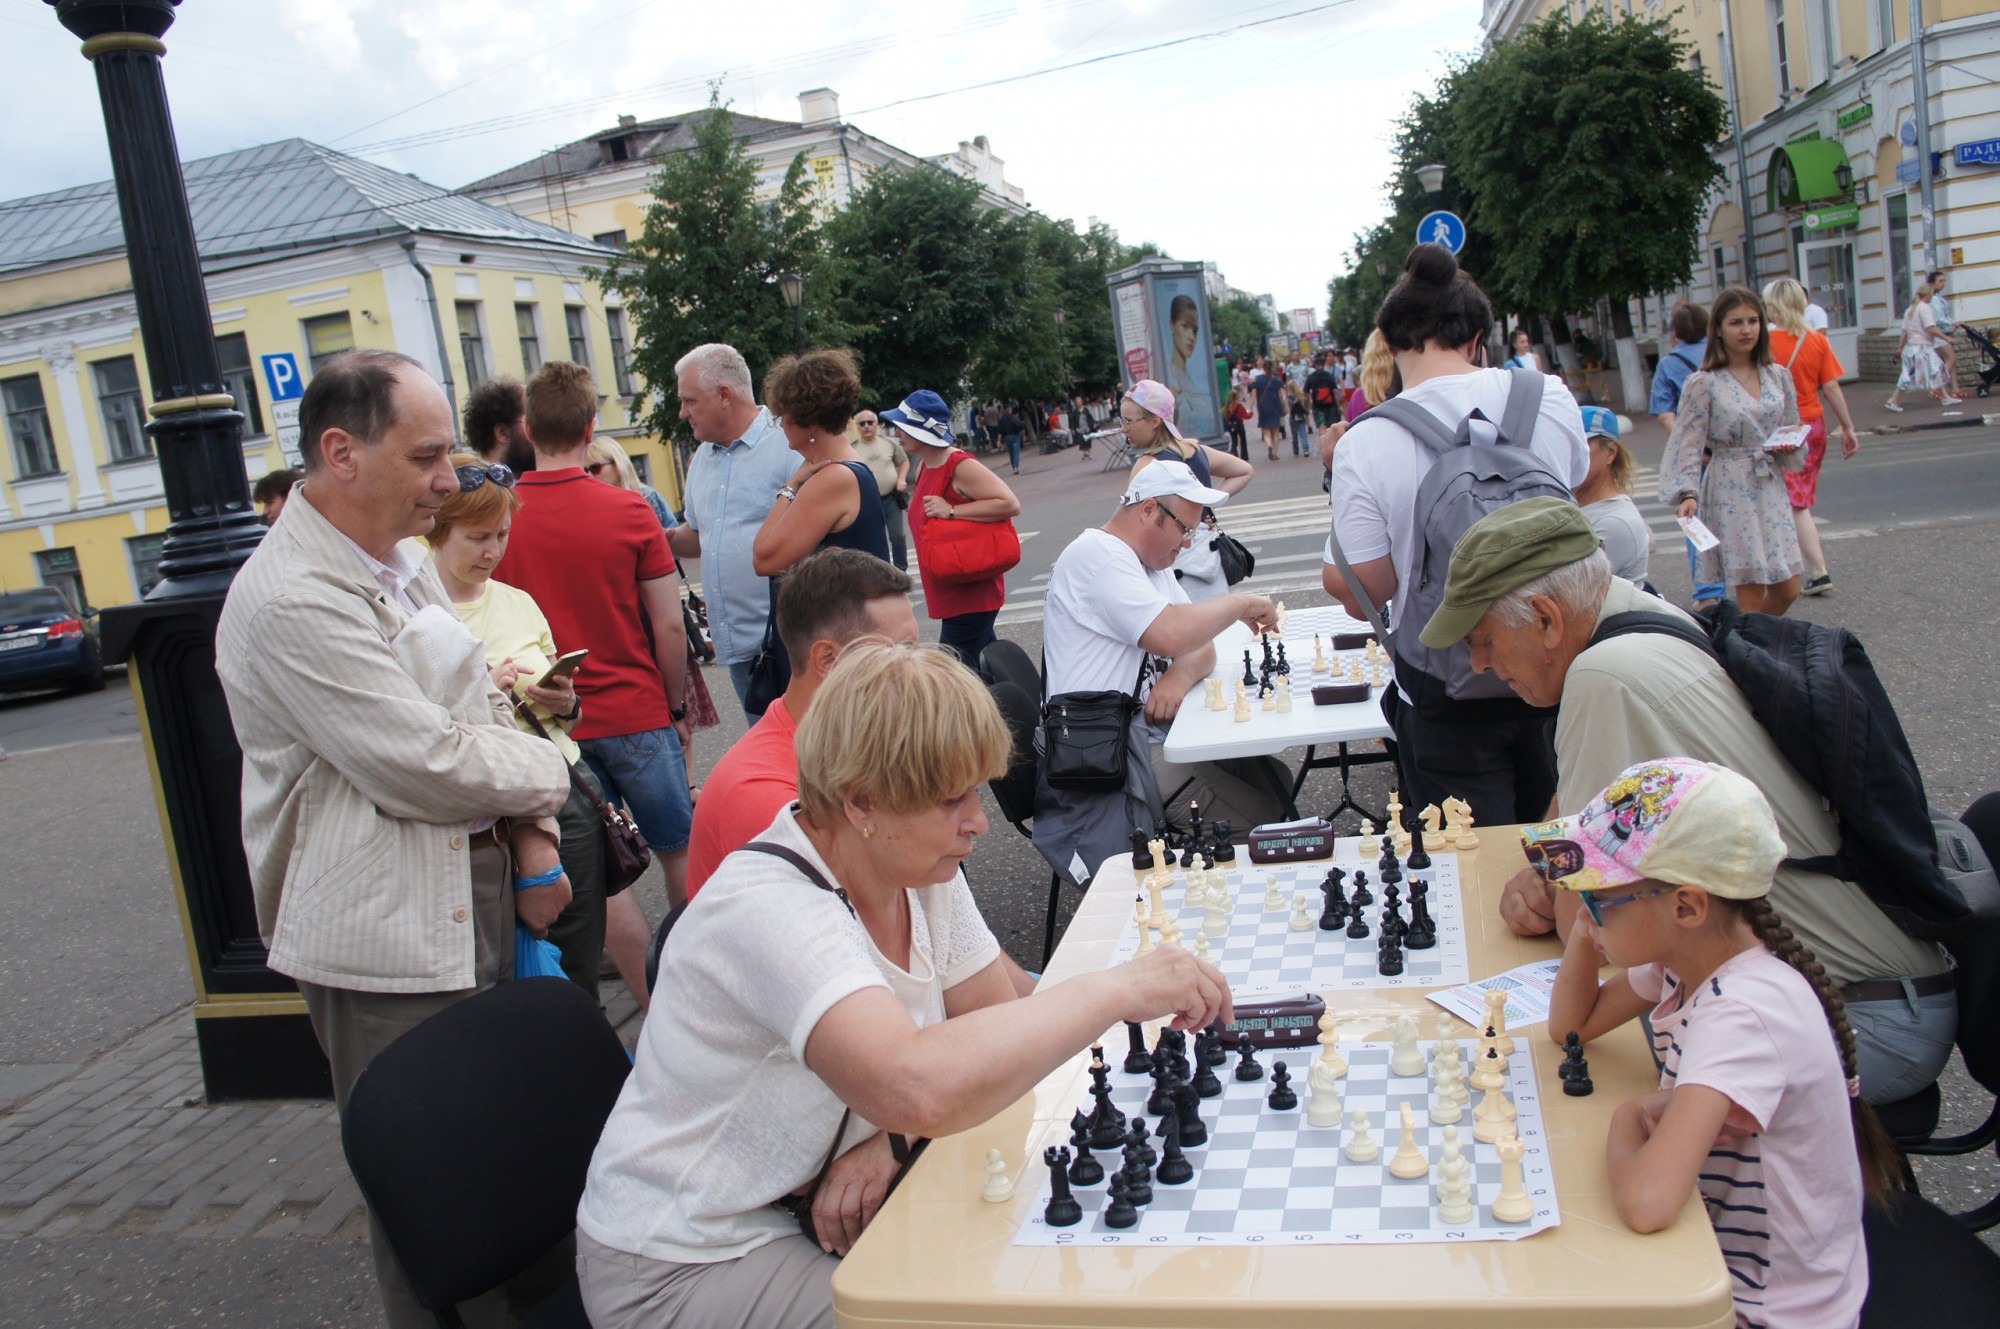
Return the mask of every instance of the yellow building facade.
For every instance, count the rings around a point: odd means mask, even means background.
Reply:
[[[460,408],[470,387],[492,376],[523,378],[545,360],[568,359],[588,364],[600,383],[599,431],[622,442],[676,507],[675,471],[666,450],[636,423],[624,312],[587,274],[609,256],[595,244],[342,154],[293,140],[186,164],[188,184],[222,366],[245,422],[244,463],[250,480],[297,462],[296,397],[327,357],[357,346],[408,353],[442,382]],[[155,581],[167,518],[159,464],[146,433],[150,387],[110,186],[106,183],[0,205],[0,403],[7,434],[0,456],[0,590],[55,584],[79,603],[101,608],[137,600]]]

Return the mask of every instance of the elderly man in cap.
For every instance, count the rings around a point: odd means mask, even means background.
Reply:
[[[1202,485],[1184,461],[1160,458],[1134,474],[1116,512],[1103,527],[1085,530],[1058,556],[1048,584],[1044,621],[1046,695],[1061,694],[1123,691],[1142,704],[1132,723],[1127,787],[1123,793],[1096,794],[1054,789],[1040,782],[1033,839],[1046,858],[1082,886],[1105,858],[1128,847],[1131,829],[1158,825],[1163,814],[1162,797],[1198,802],[1205,819],[1228,819],[1237,830],[1292,814],[1288,778],[1276,760],[1263,758],[1183,765],[1165,761],[1161,745],[1185,697],[1215,668],[1214,638],[1232,622],[1242,621],[1254,630],[1275,625],[1275,608],[1266,597],[1233,593],[1191,604],[1172,571],[1176,556],[1194,536],[1204,508],[1226,504],[1227,493]]]
[[[1683,757],[1715,763],[1752,780],[1770,801],[1791,860],[1830,855],[1839,847],[1839,831],[1820,794],[1787,762],[1721,664],[1693,643],[1653,632],[1594,640],[1599,624],[1632,611],[1681,615],[1665,602],[1614,576],[1587,517],[1574,504],[1539,497],[1498,510],[1468,530],[1455,547],[1443,602],[1420,636],[1438,650],[1465,640],[1475,669],[1493,671],[1533,705],[1559,707],[1555,736],[1559,784],[1549,818],[1576,811],[1628,766],[1653,757]],[[1951,1052],[1956,1021],[1954,972],[1942,948],[1906,935],[1853,883],[1783,865],[1772,888],[1772,902],[1841,988],[1857,1038],[1863,1094],[1872,1102],[1895,1102],[1933,1082]],[[1554,892],[1531,870],[1509,881],[1500,904],[1503,918],[1517,934],[1568,934],[1578,910],[1569,892]]]

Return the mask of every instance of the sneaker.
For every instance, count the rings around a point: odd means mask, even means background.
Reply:
[[[1946,396],[1941,399],[1941,404],[1947,406],[1954,406],[1963,403],[1963,397],[1953,396]]]
[[[1884,408],[1891,412],[1902,413],[1904,408],[1895,402],[1892,401],[1884,403]]]
[[[1833,582],[1830,572],[1825,572],[1808,576],[1801,587],[1801,595],[1808,596],[1819,596],[1830,590]]]

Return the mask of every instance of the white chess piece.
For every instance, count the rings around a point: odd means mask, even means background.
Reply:
[[[1487,1000],[1490,1014],[1490,1023],[1496,1034],[1496,1044],[1503,1057],[1510,1056],[1515,1051],[1516,1043],[1507,1030],[1506,1017],[1507,996],[1503,989],[1489,989]]]
[[[1264,900],[1264,909],[1268,912],[1282,911],[1287,907],[1285,898],[1278,884],[1274,874],[1266,874],[1267,888]]]
[[[1260,687],[1261,710],[1271,712],[1276,711],[1276,700],[1274,690],[1268,686]]]
[[[1379,857],[1381,849],[1380,839],[1377,835],[1373,821],[1363,819],[1360,828],[1359,855],[1366,860],[1373,860]]]
[[[986,1202],[999,1203],[1012,1199],[1014,1187],[1001,1151],[996,1148],[987,1150],[985,1167],[986,1177],[982,1190],[982,1197]]]
[[[1233,718],[1235,723],[1247,723],[1251,718],[1251,712],[1249,702],[1241,681],[1237,679],[1236,683]]]
[[[1215,711],[1226,709],[1227,705],[1224,699],[1221,679],[1211,677],[1205,681],[1205,700],[1208,710]]]
[[[1146,887],[1150,900],[1150,921],[1155,928],[1163,928],[1168,918],[1162,896],[1164,887],[1171,879],[1166,873],[1156,873],[1148,877]]]
[[[1416,1015],[1407,1012],[1397,1017],[1393,1027],[1393,1050],[1390,1065],[1391,1074],[1400,1077],[1420,1076],[1425,1073],[1426,1065],[1422,1050],[1418,1045],[1418,1024]]]
[[[1150,920],[1143,896],[1136,896],[1134,918],[1138,929],[1139,941],[1135,954],[1142,956],[1150,953],[1155,949],[1152,939]]]
[[[1312,931],[1316,926],[1317,920],[1312,913],[1308,894],[1301,892],[1294,896],[1293,912],[1288,924],[1288,929],[1292,931]]]
[[[1370,1133],[1370,1121],[1365,1111],[1356,1108],[1351,1118],[1349,1139],[1344,1147],[1344,1153],[1351,1162],[1369,1162],[1379,1157],[1380,1149]]]
[[[1339,1091],[1339,1074],[1322,1058],[1313,1063],[1308,1074],[1308,1083],[1311,1094],[1307,1107],[1306,1119],[1308,1125],[1321,1128],[1338,1127],[1342,1121],[1343,1107]]]
[[[1504,1091],[1495,1089],[1485,1091],[1473,1115],[1475,1123],[1473,1133],[1476,1140],[1490,1144],[1495,1143],[1513,1130]]]
[[[1525,1146],[1511,1131],[1496,1143],[1495,1150],[1501,1161],[1501,1189],[1490,1209],[1496,1221],[1508,1224],[1526,1223],[1534,1214],[1534,1203],[1525,1188],[1522,1163]]]
[[[1413,1110],[1410,1102],[1406,1100],[1400,1104],[1400,1122],[1401,1130],[1399,1146],[1388,1167],[1389,1172],[1400,1179],[1411,1180],[1425,1176],[1429,1170],[1428,1160],[1416,1143]]]
[[[1462,851],[1470,851],[1477,850],[1481,843],[1474,830],[1474,819],[1470,806],[1461,799],[1454,798],[1447,801],[1447,805],[1455,804],[1458,815],[1458,848]]]
[[[1293,701],[1289,678],[1281,675],[1276,682],[1276,709],[1278,713],[1291,713],[1293,709]]]
[[[1424,829],[1424,846],[1427,853],[1441,852],[1444,847],[1444,840],[1439,825],[1441,815],[1440,809],[1434,804],[1424,806],[1418,817]]]
[[[1367,681],[1362,661],[1359,657],[1349,656],[1348,678],[1351,683],[1363,683]]]
[[[1313,673],[1318,674],[1328,673],[1328,665],[1324,650],[1324,644],[1322,638],[1316,633],[1314,639],[1314,650]]]
[[[1470,1222],[1475,1214],[1472,1198],[1471,1165],[1463,1153],[1457,1128],[1448,1124],[1443,1131],[1443,1146],[1438,1170],[1440,1179],[1438,1187],[1439,1217],[1444,1223],[1456,1225]]]
[[[1202,857],[1197,853],[1190,860],[1185,873],[1185,885],[1183,895],[1183,907],[1197,907],[1201,904],[1205,891],[1207,876]]]
[[[1434,1083],[1428,1110],[1429,1118],[1433,1124],[1444,1125],[1455,1123],[1462,1118],[1463,1108],[1458,1099],[1458,1091],[1462,1086],[1462,1069],[1457,1063],[1448,1061],[1441,1056],[1435,1061],[1440,1070]]]
[[[1346,1076],[1348,1069],[1347,1064],[1338,1051],[1339,1035],[1334,1014],[1326,1010],[1318,1021],[1320,1054],[1315,1064],[1326,1066],[1335,1079]]]
[[[1226,935],[1230,925],[1230,906],[1225,892],[1210,891],[1204,897],[1204,919],[1202,933],[1210,939],[1217,939]]]
[[[1470,1077],[1470,1086],[1486,1091],[1498,1090],[1506,1085],[1506,1076],[1499,1060],[1497,1050],[1489,1046],[1486,1052],[1479,1057]]]
[[[1203,931],[1197,933],[1194,951],[1199,958],[1205,961],[1212,960],[1213,956],[1207,933]]]

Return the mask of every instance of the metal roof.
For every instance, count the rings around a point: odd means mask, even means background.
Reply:
[[[610,252],[590,241],[393,170],[301,139],[289,139],[184,163],[183,169],[199,250],[206,266],[249,256],[399,234],[424,233],[558,246],[594,256]],[[120,252],[125,241],[112,182],[104,181],[37,196],[0,202],[0,275],[38,265]]]
[[[490,193],[561,179],[571,179],[601,170],[625,169],[637,163],[692,148],[696,126],[709,114],[723,114],[731,120],[734,137],[745,140],[779,131],[800,131],[801,122],[773,120],[734,112],[703,109],[692,113],[639,122],[603,130],[540,155],[528,161],[463,186],[463,192],[470,194]],[[627,157],[614,159],[605,145],[624,138]]]

